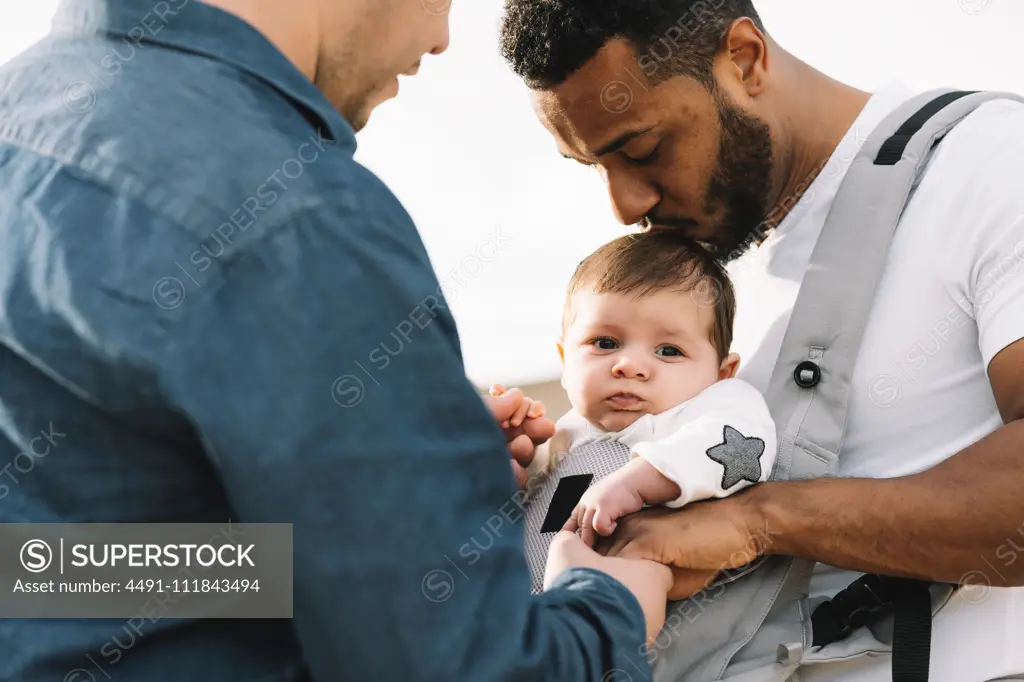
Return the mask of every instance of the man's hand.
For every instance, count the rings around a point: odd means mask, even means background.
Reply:
[[[674,585],[668,596],[673,600],[691,596],[721,571],[742,566],[771,549],[771,530],[764,522],[753,517],[752,507],[746,503],[744,491],[726,498],[693,503],[681,509],[655,508],[644,510],[620,519],[616,533],[609,538],[600,538],[595,546],[597,551],[608,556],[651,560],[673,567]]]
[[[561,531],[553,538],[549,551],[544,582],[545,590],[565,570],[575,567],[591,568],[606,573],[620,582],[633,593],[639,602],[645,617],[647,642],[652,643],[659,633],[664,624],[667,606],[667,595],[672,583],[672,572],[663,565],[650,561],[608,557],[601,556],[585,545],[579,537],[572,533]]]
[[[504,432],[512,459],[512,467],[518,485],[521,490],[526,484],[527,478],[526,468],[532,460],[536,446],[548,440],[554,435],[555,425],[553,421],[545,417],[545,407],[542,402],[533,400],[525,396],[519,388],[508,389],[496,384],[490,388],[489,395],[484,396],[484,400]]]

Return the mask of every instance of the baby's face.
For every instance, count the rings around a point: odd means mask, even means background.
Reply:
[[[577,294],[573,304],[575,316],[563,339],[564,374],[563,384],[574,407],[591,422],[609,431],[622,430],[647,413],[657,414],[690,399],[720,379],[721,362],[710,338],[715,309],[702,302],[699,295],[686,292],[660,291],[638,299],[631,295],[608,293],[598,294],[585,290]]]

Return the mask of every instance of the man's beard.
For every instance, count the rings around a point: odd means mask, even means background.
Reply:
[[[767,223],[768,205],[773,167],[773,149],[770,127],[760,119],[749,115],[727,100],[723,94],[716,91],[712,94],[716,100],[722,130],[716,169],[712,175],[704,202],[704,212],[712,216],[717,212],[721,216],[714,226],[712,240],[704,243],[715,259],[724,264],[731,262],[747,251],[755,240],[760,240],[770,227]]]
[[[368,82],[366,74],[357,71],[355,65],[360,63],[357,57],[348,52],[340,56],[322,55],[317,64],[317,70],[314,76],[314,83],[348,123],[355,133],[361,132],[368,124],[372,111],[379,103],[379,90],[386,81],[382,75],[371,85],[354,86],[353,84]]]

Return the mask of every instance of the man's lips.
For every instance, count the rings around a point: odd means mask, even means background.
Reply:
[[[638,396],[631,393],[618,393],[609,397],[607,400],[620,409],[626,409],[638,406],[644,401]]]
[[[681,230],[688,235],[692,233],[699,227],[699,223],[695,220],[688,218],[680,218],[658,217],[646,216],[639,222],[644,231],[672,229]]]

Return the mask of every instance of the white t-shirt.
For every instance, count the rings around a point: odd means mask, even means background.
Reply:
[[[1002,426],[985,368],[999,351],[1024,336],[1024,103],[999,100],[982,106],[958,125],[938,146],[921,184],[900,221],[869,319],[854,374],[847,432],[840,458],[839,476],[884,478],[906,475],[932,467]],[[734,349],[742,358],[738,376],[765,392],[813,248],[841,180],[865,138],[885,116],[916,93],[896,82],[875,93],[830,160],[797,205],[762,245],[730,265],[738,299]],[[1024,673],[1024,588],[988,588],[980,586],[964,590],[936,616],[933,625],[931,676],[932,682],[983,682],[999,676]],[[859,682],[890,680],[891,657],[873,655],[838,664],[806,666],[799,673],[800,682],[822,681]],[[818,564],[811,586],[812,595],[832,595],[859,575]],[[1006,560],[994,546],[989,556],[979,557],[980,568],[994,580]],[[971,584],[985,583],[983,575],[971,575]]]
[[[658,414],[646,414],[621,431],[607,432],[592,424],[576,411],[571,410],[557,422],[556,429],[563,432],[567,451],[597,441],[612,439],[629,446],[633,455],[644,459],[680,487],[681,495],[664,506],[679,507],[697,500],[725,497],[756,483],[766,481],[774,465],[777,449],[777,434],[770,412],[762,394],[746,382],[736,379],[724,379],[715,383],[691,399]]]

